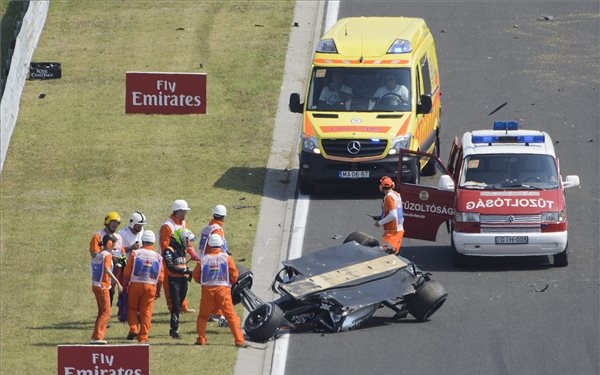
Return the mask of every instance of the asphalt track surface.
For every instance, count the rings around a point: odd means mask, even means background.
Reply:
[[[289,335],[258,349],[240,351],[236,374],[442,374],[563,374],[592,375],[600,373],[600,256],[600,191],[599,144],[600,140],[599,3],[595,1],[567,1],[547,3],[539,1],[349,2],[341,1],[338,17],[397,15],[424,17],[435,36],[442,81],[442,160],[446,159],[451,139],[469,130],[488,127],[495,120],[518,119],[522,128],[543,129],[552,135],[560,161],[562,175],[575,174],[581,177],[581,187],[568,190],[570,266],[553,269],[545,258],[485,258],[472,261],[466,269],[454,269],[451,264],[449,236],[442,227],[435,242],[404,240],[402,254],[413,259],[446,287],[450,298],[429,322],[390,321],[391,314],[381,310],[365,327],[351,332],[324,335],[311,333]],[[254,289],[268,300],[266,289],[280,260],[298,247],[304,252],[340,243],[348,233],[358,229],[379,236],[366,214],[377,212],[380,199],[374,187],[325,188],[316,195],[294,201],[296,162],[278,151],[276,141],[273,149],[281,164],[269,167],[252,268],[264,272]],[[296,125],[299,119],[285,114],[289,92],[303,92],[303,77],[286,72],[277,120]],[[322,3],[317,3],[321,10],[295,14],[313,14],[311,24],[317,27],[327,16]],[[302,48],[312,49],[311,37],[306,37],[301,43],[289,48],[302,57]],[[300,26],[291,32],[310,34],[302,20]],[[305,224],[295,219],[302,210],[308,219]],[[295,142],[297,135],[291,132],[285,140]]]

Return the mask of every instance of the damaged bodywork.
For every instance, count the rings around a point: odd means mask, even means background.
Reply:
[[[283,267],[276,275],[271,287],[280,297],[271,302],[264,303],[251,290],[253,276],[251,270],[241,269],[239,281],[232,288],[234,303],[242,303],[250,313],[244,323],[244,329],[250,340],[264,342],[276,335],[282,329],[322,332],[337,332],[355,329],[371,317],[379,308],[386,307],[394,311],[393,319],[402,319],[410,314],[420,321],[428,320],[446,300],[447,293],[441,284],[431,279],[431,274],[422,271],[412,262],[402,257],[388,254],[381,249],[377,240],[361,232],[354,232],[346,238],[343,244],[315,251],[296,259],[283,261]]]

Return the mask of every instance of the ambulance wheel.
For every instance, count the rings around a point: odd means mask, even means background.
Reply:
[[[310,195],[315,194],[316,190],[316,186],[317,185],[308,183],[302,178],[301,174],[298,175],[299,190],[301,194],[306,195]]]
[[[436,173],[436,160],[432,158],[430,158],[422,170],[421,174],[424,176],[434,176]],[[439,142],[438,130],[437,132],[436,130],[436,135],[434,145],[434,149],[432,154],[438,157],[440,156],[439,149],[440,149]]]
[[[284,318],[283,312],[279,306],[271,302],[262,305],[250,312],[244,323],[244,329],[250,340],[257,342],[266,342],[278,332],[283,322]]]
[[[426,321],[445,303],[448,294],[443,286],[435,280],[429,280],[419,288],[407,303],[408,312],[420,321]]]
[[[553,263],[555,267],[566,267],[568,264],[568,245],[567,245],[564,251],[560,253],[553,255]]]
[[[345,239],[343,243],[354,241],[364,246],[371,247],[375,247],[379,246],[379,241],[370,235],[359,231],[357,231],[348,235]]]
[[[409,160],[409,168],[408,183],[418,185],[420,181],[420,169],[419,162],[417,158],[416,158]]]

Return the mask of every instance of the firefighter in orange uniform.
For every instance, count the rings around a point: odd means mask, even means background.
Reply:
[[[205,225],[201,231],[197,253],[200,257],[204,254],[208,244],[208,239],[212,234],[216,234],[220,235],[223,241],[222,251],[223,251],[231,255],[229,251],[223,228],[225,219],[227,215],[227,210],[225,206],[221,204],[214,206],[212,219]],[[227,327],[226,319],[220,311],[216,311],[213,315],[210,316],[209,321],[217,321],[219,327],[223,328]]]
[[[191,210],[185,200],[177,199],[172,204],[172,213],[169,218],[166,219],[161,226],[159,234],[159,239],[160,253],[164,255],[165,248],[169,247],[173,235],[177,229],[184,228],[188,229],[188,225],[185,219],[187,212]],[[169,274],[165,271],[164,290],[165,299],[170,312],[172,309],[171,298],[168,283]],[[192,260],[199,260],[199,259],[190,243],[186,251],[190,256]],[[190,312],[195,312],[194,308],[188,308],[188,300],[184,298],[181,311],[185,313]]]
[[[403,221],[404,221],[402,200],[400,194],[394,190],[395,186],[394,181],[389,177],[385,176],[380,179],[379,189],[383,194],[382,213],[380,218],[374,218],[376,227],[383,227],[383,236],[381,244],[384,250],[394,254],[399,254],[400,248],[404,234]]]
[[[102,250],[92,258],[90,267],[92,284],[92,288],[97,304],[98,311],[93,332],[90,343],[93,344],[108,344],[105,339],[106,330],[111,314],[111,308],[109,292],[112,286],[111,279],[120,292],[122,287],[118,280],[112,272],[113,265],[111,252],[117,240],[115,236],[111,234],[106,234],[103,238],[100,243]]]
[[[156,239],[153,231],[145,230],[141,237],[142,248],[131,251],[130,258],[124,271],[124,290],[128,292],[127,313],[127,319],[129,326],[128,340],[133,340],[137,335],[137,341],[141,343],[147,343],[149,332],[151,325],[151,318],[154,304],[154,300],[160,297],[160,289],[162,285],[164,276],[164,271],[161,255],[154,251],[153,245]]]
[[[198,248],[198,252],[197,254],[201,257],[204,253],[207,246],[208,239],[211,235],[215,233],[220,235],[224,243],[222,249],[225,253],[226,252],[231,255],[231,254],[228,250],[227,242],[225,238],[224,230],[223,229],[225,218],[227,215],[227,210],[225,206],[221,204],[218,205],[213,208],[213,216],[207,225],[205,225],[201,231]]]
[[[193,277],[195,281],[201,284],[201,295],[200,308],[196,324],[196,328],[198,336],[195,345],[204,345],[207,343],[206,334],[206,328],[209,316],[217,311],[221,311],[225,317],[229,327],[234,337],[234,342],[237,347],[248,347],[244,339],[240,324],[240,319],[235,312],[231,295],[231,284],[236,282],[238,277],[238,271],[232,258],[227,253],[222,250],[223,242],[222,238],[217,234],[212,234],[208,240],[208,247],[193,271]]]

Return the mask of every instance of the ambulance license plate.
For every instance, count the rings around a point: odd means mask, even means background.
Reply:
[[[528,236],[496,236],[495,239],[495,244],[501,245],[522,244],[528,244]]]
[[[369,171],[340,171],[339,173],[339,177],[342,178],[354,179],[367,178],[370,176]]]

